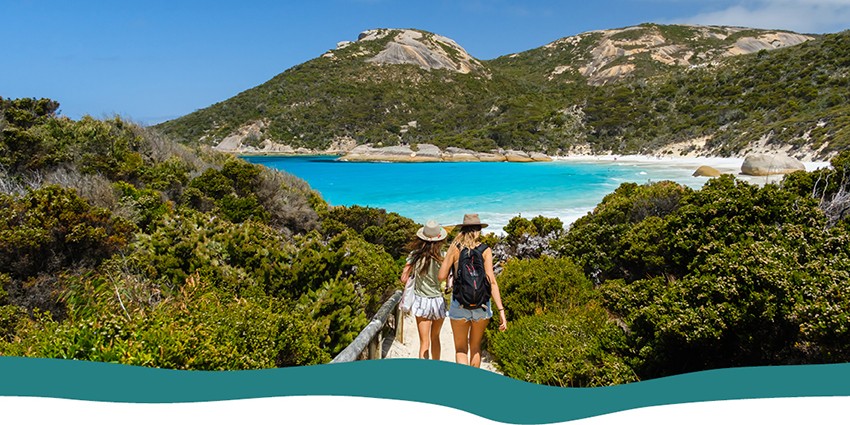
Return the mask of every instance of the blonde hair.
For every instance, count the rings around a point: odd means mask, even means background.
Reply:
[[[474,225],[472,226],[463,226],[460,231],[460,232],[455,238],[452,243],[459,251],[465,248],[473,249],[478,246],[478,242],[481,234],[481,226]]]

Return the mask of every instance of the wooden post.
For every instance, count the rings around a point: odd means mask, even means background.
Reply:
[[[404,334],[403,336],[404,328],[404,312],[400,309],[396,309],[394,317],[395,321],[395,340],[401,342],[399,343],[404,343]]]
[[[381,338],[380,334],[393,311],[397,309],[403,291],[397,290],[381,307],[370,322],[347,347],[334,358],[330,363],[347,362],[354,361],[365,357],[371,359],[380,359],[382,354],[380,344]]]

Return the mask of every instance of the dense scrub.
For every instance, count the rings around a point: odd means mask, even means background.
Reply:
[[[355,206],[331,208],[301,180],[202,149],[191,150],[120,119],[72,121],[55,115],[58,104],[48,100],[0,99],[0,354],[80,359],[183,369],[245,369],[324,363],[351,341],[397,283],[405,244],[418,226],[395,213]],[[497,260],[498,278],[510,323],[506,333],[488,329],[487,346],[505,375],[548,385],[579,386],[611,385],[713,368],[850,361],[850,221],[848,164],[850,153],[837,154],[830,169],[790,174],[779,185],[753,186],[727,175],[710,180],[698,191],[670,182],[622,185],[566,230],[558,219],[516,217],[506,225],[506,236],[484,235]]]
[[[850,246],[846,194],[850,181],[846,177],[847,153],[835,157],[832,168],[791,174],[779,185],[754,186],[727,175],[710,180],[701,190],[692,190],[667,181],[639,186],[625,183],[550,245],[558,254],[525,260],[507,259],[499,281],[512,324],[504,334],[490,332],[491,350],[507,375],[551,385],[605,385],[708,369],[747,366],[850,362]],[[502,243],[517,237],[509,234]]]
[[[0,99],[0,334],[0,354],[9,355],[81,359],[180,369],[251,369],[327,362],[356,336],[398,281],[399,263],[385,248],[397,251],[398,240],[412,235],[413,222],[380,210],[369,211],[359,220],[360,210],[329,210],[327,204],[300,179],[204,149],[193,150],[173,143],[151,131],[117,118],[99,121],[85,116],[79,122],[56,116],[58,103],[45,99]],[[387,223],[397,223],[389,233],[383,230]]]

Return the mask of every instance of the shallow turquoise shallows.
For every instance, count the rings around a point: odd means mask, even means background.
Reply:
[[[559,218],[567,224],[591,211],[605,195],[612,192],[623,182],[646,183],[652,181],[671,180],[696,188],[701,187],[707,179],[691,177],[692,168],[608,162],[603,164],[563,162],[529,163],[356,163],[335,161],[336,157],[321,156],[295,157],[245,156],[246,160],[295,175],[305,180],[332,205],[357,205],[383,208],[410,218],[419,223],[434,219],[445,225],[460,223],[464,213],[475,212],[497,232],[513,217],[519,215],[530,218],[539,215]]]

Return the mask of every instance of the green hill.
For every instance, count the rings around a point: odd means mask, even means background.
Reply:
[[[181,143],[217,146],[230,151],[249,150],[291,152],[296,149],[346,151],[358,144],[389,145],[427,143],[480,150],[519,149],[564,154],[573,152],[616,153],[679,153],[696,150],[706,154],[734,155],[753,150],[783,150],[804,158],[827,158],[846,145],[846,111],[842,106],[850,95],[846,82],[850,52],[847,32],[814,37],[782,31],[725,27],[642,24],[634,27],[586,33],[558,40],[539,48],[486,61],[477,60],[450,39],[420,30],[373,30],[362,33],[361,38],[283,72],[267,82],[207,108],[155,127]]]

